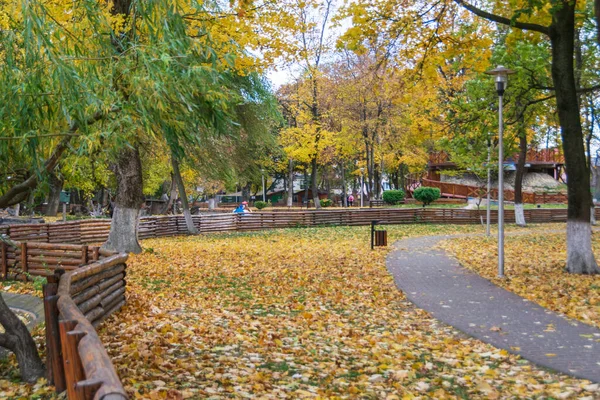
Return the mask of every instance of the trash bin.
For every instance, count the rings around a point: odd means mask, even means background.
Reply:
[[[380,222],[375,220],[371,222],[371,249],[373,249],[375,245],[376,246],[387,246],[387,231],[385,230],[377,230],[376,225]]]
[[[375,241],[374,246],[387,246],[387,231],[385,230],[375,230]]]

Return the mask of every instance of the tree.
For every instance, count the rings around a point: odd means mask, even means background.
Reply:
[[[552,53],[551,70],[553,88],[556,100],[566,165],[568,173],[567,187],[568,191],[567,254],[566,268],[570,273],[581,274],[595,274],[600,272],[593,254],[591,242],[590,212],[591,208],[590,175],[586,160],[578,99],[574,65],[574,46],[576,30],[575,14],[577,6],[577,2],[558,0],[553,1],[549,11],[549,23],[521,22],[520,15],[542,12],[541,7],[546,5],[535,3],[533,8],[512,10],[512,16],[506,17],[486,11],[462,0],[454,0],[459,4],[474,14],[482,18],[518,29],[537,32],[549,38]]]
[[[37,347],[26,326],[10,309],[5,302],[0,293],[0,325],[5,328],[5,333],[0,333],[0,346],[8,349],[16,355],[17,361],[20,369],[21,377],[24,381],[32,383],[44,375],[45,369],[37,351]]]

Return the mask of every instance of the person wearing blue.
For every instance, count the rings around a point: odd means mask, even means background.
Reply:
[[[233,212],[234,213],[242,213],[240,214],[247,213],[251,213],[251,211],[248,206],[248,202],[247,201],[243,201]]]

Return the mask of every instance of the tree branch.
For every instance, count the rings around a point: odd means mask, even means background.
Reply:
[[[458,4],[467,10],[476,15],[482,18],[505,25],[516,28],[525,30],[536,31],[545,35],[548,36],[550,35],[550,31],[549,27],[537,24],[514,21],[508,18],[500,16],[487,12],[476,7],[468,3],[463,0],[453,0]]]
[[[14,347],[14,340],[10,340],[12,339],[8,334],[4,333],[0,333],[0,347],[7,349],[12,351]]]
[[[27,139],[32,138],[53,137],[60,137],[69,136],[74,137],[79,136],[79,134],[69,133],[63,133],[61,134],[44,134],[32,136],[20,137],[0,137],[0,140],[6,141],[17,140]]]
[[[598,90],[600,90],[600,84],[594,86],[582,88],[577,88],[576,91],[578,93],[587,93],[594,92]],[[539,85],[535,85],[534,84],[533,89],[554,91],[556,89],[553,87],[543,86]]]
[[[10,188],[4,195],[0,196],[0,208],[4,208],[18,203],[23,200],[23,196],[27,197],[27,193],[37,185],[39,177],[39,175],[34,173],[27,179],[23,182]],[[48,173],[53,171],[62,155],[64,153],[73,137],[74,136],[67,136],[58,143],[50,157],[44,162],[43,172]],[[91,125],[107,115],[102,111],[98,111],[86,121],[86,125]],[[69,133],[73,135],[79,130],[80,126],[76,121],[70,124]],[[115,112],[120,109],[117,107],[112,107],[108,112]]]

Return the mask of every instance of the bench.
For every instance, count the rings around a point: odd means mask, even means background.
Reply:
[[[382,200],[370,200],[369,203],[369,207],[371,208],[375,206],[376,207],[384,206],[385,204],[386,203]]]

